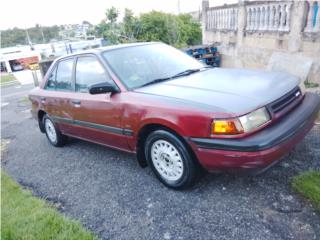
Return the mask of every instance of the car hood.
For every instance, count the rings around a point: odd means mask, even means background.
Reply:
[[[274,101],[290,91],[299,84],[299,78],[282,72],[274,72],[254,70],[219,68],[215,68],[195,73],[186,77],[182,77],[168,81],[151,85],[141,88],[135,90],[135,92],[150,94],[179,99],[188,102],[198,103],[212,107],[212,111],[223,111],[227,113],[238,114],[246,113],[256,109]]]

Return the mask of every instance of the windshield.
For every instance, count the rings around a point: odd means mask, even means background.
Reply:
[[[151,44],[129,47],[106,51],[102,54],[114,72],[126,86],[127,88],[132,89],[143,86],[157,79],[169,78],[177,74],[190,69],[199,69],[204,67],[205,65],[179,50],[167,45],[160,43]]]

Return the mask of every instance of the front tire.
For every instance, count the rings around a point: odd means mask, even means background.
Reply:
[[[51,119],[46,115],[43,118],[43,124],[44,128],[47,138],[52,145],[56,147],[60,147],[66,144],[67,140],[67,136],[63,135],[60,131],[55,125]]]
[[[193,158],[186,146],[176,135],[164,130],[156,130],[149,135],[145,143],[145,154],[149,165],[159,180],[165,185],[170,188],[177,189],[183,189],[189,187],[195,183],[197,176],[199,172],[199,167]]]

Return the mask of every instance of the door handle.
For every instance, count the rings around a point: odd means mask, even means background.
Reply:
[[[79,100],[71,100],[71,102],[75,105],[80,105],[81,103],[81,101]]]

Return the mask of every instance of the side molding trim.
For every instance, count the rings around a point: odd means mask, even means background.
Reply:
[[[96,129],[101,130],[106,132],[113,133],[121,135],[129,136],[133,136],[133,131],[130,129],[119,128],[106,125],[99,124],[83,121],[77,120],[73,120],[69,118],[60,117],[56,116],[51,116],[52,120],[56,122],[64,123],[81,126]]]

